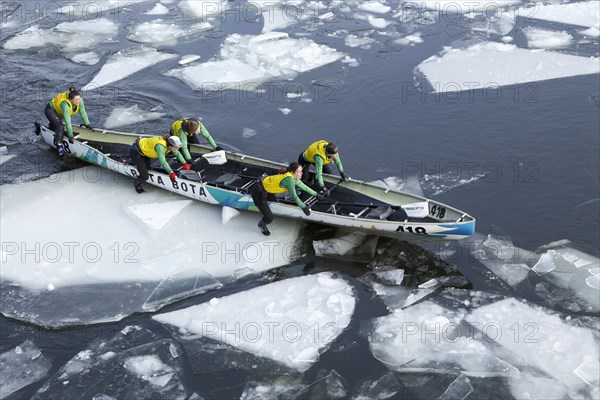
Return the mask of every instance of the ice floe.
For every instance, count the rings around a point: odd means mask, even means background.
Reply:
[[[166,60],[176,58],[175,54],[160,52],[153,48],[143,47],[131,49],[122,50],[111,56],[91,82],[84,86],[82,90],[92,90],[100,87],[105,86],[123,79],[137,72]]]
[[[439,92],[451,92],[480,89],[514,84],[598,73],[600,66],[599,57],[582,57],[573,55],[535,50],[525,50],[514,45],[489,42],[480,42],[463,49],[447,48],[441,56],[433,56],[419,64],[416,70],[425,76],[434,91]]]
[[[144,22],[132,28],[128,36],[128,39],[135,42],[166,46],[174,46],[179,39],[212,29],[212,25],[208,22],[201,22],[193,24],[185,24],[183,27],[172,22],[168,22],[161,19]]]
[[[81,53],[75,54],[70,57],[70,59],[74,62],[85,65],[93,65],[97,64],[100,60],[100,58],[98,54],[94,52],[84,52],[86,53]]]
[[[383,14],[387,13],[391,11],[391,7],[388,6],[377,1],[366,1],[368,2],[360,3],[358,6],[359,9],[364,11]]]
[[[571,45],[573,41],[573,36],[564,31],[554,31],[538,28],[529,27],[522,29],[527,39],[528,47],[533,48],[556,49],[561,48],[565,48]]]
[[[136,398],[158,398],[170,400],[186,398],[188,393],[182,381],[184,370],[183,352],[179,344],[169,339],[159,339],[156,335],[141,327],[130,325],[119,331],[111,338],[99,338],[90,343],[63,366],[36,392],[32,399],[68,399],[82,397],[93,399],[116,399],[127,398],[134,392]]]
[[[63,52],[74,52],[88,49],[100,43],[115,40],[118,30],[118,26],[112,21],[106,18],[94,19],[96,20],[69,22],[63,22],[52,28],[48,29],[44,29],[37,26],[32,26],[17,34],[6,41],[3,46],[6,50],[20,50],[36,48],[42,48],[50,45],[58,47]]]
[[[344,280],[337,278],[330,273],[317,274],[288,279],[220,298],[217,304],[206,303],[175,311],[156,315],[152,318],[160,322],[180,327],[183,331],[225,343],[256,355],[270,359],[278,363],[300,371],[305,371],[317,360],[319,356],[348,325],[354,312],[355,302],[351,287]],[[245,307],[249,304],[253,304],[251,308]]]
[[[490,13],[495,13],[501,9],[521,2],[521,0],[481,0],[477,1],[461,0],[457,0],[445,2],[437,0],[422,0],[415,2],[411,0],[402,0],[403,5],[400,6],[411,9],[416,7],[436,11],[443,14],[467,14],[475,12],[480,12],[484,11]]]
[[[600,28],[600,16],[598,11],[600,8],[600,1],[596,0],[570,3],[546,4],[534,3],[526,5],[516,10],[516,15],[523,18],[530,18],[539,19],[580,26]]]
[[[186,55],[182,56],[180,60],[178,62],[179,65],[183,65],[188,64],[201,58],[201,56],[200,55],[190,54],[191,55]]]
[[[308,39],[291,39],[286,33],[276,32],[270,32],[258,36],[234,34],[227,37],[222,46],[219,56],[214,60],[194,65],[168,71],[165,75],[175,77],[184,81],[194,89],[214,91],[235,88],[241,90],[254,90],[263,82],[276,78],[292,78],[298,74],[333,62],[343,57],[344,54],[326,46],[318,44]]]
[[[43,354],[41,349],[34,343],[28,340],[24,342],[12,349],[0,354],[0,373],[1,377],[0,399],[8,398],[9,395],[25,387],[46,377],[52,365]]]
[[[295,221],[281,220],[272,229],[273,235],[268,242],[256,227],[257,217],[254,213],[244,213],[223,226],[221,208],[203,204],[149,187],[142,197],[133,190],[131,179],[92,166],[52,176],[45,179],[20,185],[4,185],[0,186],[2,221],[2,262],[0,266],[0,300],[2,314],[45,326],[59,326],[119,320],[133,312],[155,310],[172,301],[219,287],[240,277],[288,264],[294,255],[299,226]],[[67,208],[59,212],[48,212],[47,204],[65,204]],[[24,218],[36,221],[36,229],[32,231],[21,223]],[[56,227],[63,227],[60,238],[56,237]],[[86,307],[81,307],[80,297],[86,297]]]
[[[157,3],[152,9],[145,12],[145,14],[150,15],[164,15],[169,13],[169,9],[165,6],[163,4]]]
[[[227,10],[228,2],[223,0],[181,0],[178,5],[185,13],[188,13],[202,20],[213,19]]]
[[[140,122],[162,118],[166,115],[163,113],[152,111],[146,111],[139,108],[137,104],[130,107],[118,107],[114,108],[106,119],[104,127],[108,129],[111,129]]]

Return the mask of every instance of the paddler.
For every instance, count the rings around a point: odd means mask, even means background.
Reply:
[[[183,170],[189,170],[190,166],[185,160],[179,150],[182,146],[181,140],[176,136],[172,136],[168,134],[162,136],[144,137],[140,137],[135,141],[130,150],[131,164],[137,166],[138,174],[134,182],[134,187],[137,193],[142,193],[145,191],[141,184],[147,180],[149,176],[148,172],[152,159],[158,158],[161,165],[167,172],[171,181],[175,182],[177,176],[168,163],[165,157],[166,154],[173,153],[182,164]]]
[[[331,174],[332,170],[329,164],[334,162],[340,174],[341,178],[345,181],[349,179],[345,173],[338,153],[338,149],[335,143],[329,142],[325,140],[320,140],[313,143],[303,152],[298,156],[298,162],[303,168],[302,180],[308,183],[310,165],[314,165],[315,169],[316,185],[316,189],[326,196],[329,196],[329,191],[325,186],[322,176],[323,172]]]
[[[84,102],[79,92],[74,87],[70,87],[67,92],[60,93],[49,102],[46,106],[44,112],[49,122],[49,128],[55,132],[55,142],[58,154],[61,157],[65,155],[65,151],[63,142],[64,132],[63,121],[67,128],[67,134],[69,143],[73,144],[74,142],[71,118],[75,114],[79,113],[84,123],[85,127],[93,131],[86,112]],[[39,122],[35,122],[35,132],[38,136],[41,131],[41,126]]]
[[[176,121],[171,125],[170,133],[179,137],[182,144],[181,151],[186,161],[191,163],[192,159],[188,147],[188,143],[200,144],[199,135],[200,134],[206,139],[214,151],[223,150],[223,147],[218,146],[200,119],[188,118],[184,118]]]
[[[311,210],[298,196],[296,189],[297,188],[313,196],[317,196],[318,201],[324,197],[305,185],[300,179],[302,176],[302,166],[298,163],[292,161],[284,173],[267,176],[255,184],[252,190],[252,198],[256,206],[263,215],[263,217],[258,224],[259,228],[264,235],[269,236],[270,232],[267,227],[273,220],[273,215],[268,203],[268,201],[276,201],[275,195],[289,192],[292,198],[295,202],[302,210],[306,216],[310,215]]]

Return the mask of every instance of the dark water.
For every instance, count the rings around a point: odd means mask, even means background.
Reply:
[[[598,100],[600,81],[598,74],[509,86],[487,91],[437,94],[415,88],[414,67],[446,46],[477,38],[464,20],[458,27],[443,21],[414,29],[397,23],[394,29],[400,32],[416,30],[423,32],[424,43],[402,47],[379,35],[369,50],[344,46],[343,40],[327,35],[341,28],[359,32],[369,28],[364,21],[352,20],[352,12],[326,24],[301,23],[285,29],[292,37],[300,33],[360,60],[359,67],[349,67],[338,62],[301,74],[292,81],[280,80],[267,83],[262,94],[234,91],[203,93],[194,91],[181,81],[161,74],[177,65],[179,57],[161,63],[100,90],[83,95],[92,124],[100,127],[114,107],[137,105],[145,111],[157,106],[169,117],[117,129],[148,133],[165,133],[170,120],[187,115],[201,115],[216,141],[253,155],[280,161],[292,161],[312,141],[323,138],[338,143],[346,171],[353,177],[369,181],[395,176],[405,179],[417,174],[427,195],[476,216],[478,234],[492,234],[510,238],[514,245],[529,251],[553,241],[568,239],[573,247],[597,257],[600,253],[600,111]],[[58,158],[31,132],[33,120],[45,121],[42,108],[55,93],[73,84],[81,87],[93,78],[109,54],[136,45],[128,42],[126,26],[153,18],[140,13],[154,6],[153,2],[130,6],[136,15],[121,22],[118,42],[96,46],[103,60],[94,66],[82,66],[69,61],[53,48],[13,51],[0,50],[2,98],[0,140],[15,157],[1,166],[1,183],[12,184],[83,165]],[[369,261],[327,260],[309,255],[299,263],[270,273],[269,279],[280,279],[323,271],[336,271],[353,285],[358,300],[353,322],[303,378],[306,383],[314,382],[325,371],[336,370],[345,380],[350,393],[366,380],[377,379],[389,371],[371,355],[361,326],[371,318],[387,314],[385,306],[373,298],[366,284],[356,279],[367,272]],[[0,351],[5,351],[28,339],[34,340],[53,363],[51,374],[95,339],[109,339],[127,325],[137,324],[166,339],[172,334],[144,314],[131,316],[117,323],[50,331],[2,317],[0,321]],[[187,354],[184,382],[189,389],[209,398],[231,398],[240,396],[246,382],[257,375],[251,370],[217,371],[193,374],[195,361]],[[204,61],[216,54],[227,33],[258,33],[261,25],[227,18],[212,31],[158,49],[181,54],[198,53]],[[515,295],[465,255],[451,264],[471,282],[466,288]],[[413,252],[413,265],[396,265],[416,275],[441,276],[448,272],[426,259],[434,258],[431,251],[411,244],[396,243],[389,246]],[[398,398],[437,398],[455,377],[433,374],[425,377],[427,384],[412,387],[406,380]],[[475,398],[510,398],[508,388],[496,379],[472,380]],[[56,20],[20,16],[22,24],[2,28],[1,42],[34,23],[46,28],[56,25]],[[227,287],[218,296],[236,292],[264,283],[262,276]],[[598,40],[590,44],[572,45],[567,52],[598,56]],[[212,292],[164,308],[165,312],[210,300]],[[309,92],[313,101],[309,103],[286,99],[286,92]],[[17,16],[25,2],[2,2],[3,19],[8,20],[12,3]],[[14,398],[30,398],[44,381],[21,390]],[[519,45],[525,47],[520,20],[511,34]],[[308,227],[303,236],[306,242],[319,237],[318,229]],[[241,135],[245,127],[258,132],[248,139]],[[182,18],[178,9],[163,18]],[[277,109],[285,106],[293,110],[286,116]],[[53,2],[35,2],[43,7]],[[478,177],[467,184],[457,184]]]

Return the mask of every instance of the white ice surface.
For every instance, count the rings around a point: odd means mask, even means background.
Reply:
[[[3,399],[18,390],[42,379],[46,377],[51,367],[51,364],[42,353],[42,350],[32,342],[28,340],[16,347],[0,354],[0,399]]]
[[[473,12],[487,11],[491,14],[495,12],[499,14],[501,9],[514,4],[521,3],[522,0],[480,0],[476,1],[464,0],[445,1],[435,0],[421,0],[417,1],[409,0],[402,0],[402,3],[407,3],[406,7],[401,4],[401,7],[414,8],[416,7],[418,10],[425,9],[437,11],[446,15],[457,14],[467,14]]]
[[[532,27],[528,27],[522,29],[527,39],[528,47],[533,48],[554,49],[565,48],[569,46],[573,43],[573,36],[563,30],[562,32]]]
[[[127,77],[139,71],[163,61],[176,57],[176,55],[164,52],[160,52],[153,48],[141,47],[142,48],[123,50],[118,52],[111,56],[91,82],[84,86],[83,90],[90,90],[111,84]]]
[[[200,55],[190,54],[189,55],[185,55],[181,57],[181,58],[178,62],[179,65],[184,65],[192,62],[197,60],[201,58],[201,56]]]
[[[420,63],[417,68],[427,79],[435,91],[452,92],[456,91],[477,89],[567,77],[598,73],[600,69],[599,58],[589,57],[583,57],[559,53],[522,49],[510,44],[505,44],[489,42],[481,42],[464,49],[447,48],[442,56],[433,56]]]
[[[163,118],[166,114],[158,112],[141,110],[136,103],[132,106],[128,107],[118,107],[114,108],[106,119],[104,127],[108,129],[112,129],[123,126],[156,119]]]
[[[230,277],[237,269],[250,266],[258,272],[286,264],[287,250],[282,247],[294,242],[298,232],[298,224],[293,221],[276,219],[268,243],[256,227],[257,213],[244,213],[223,227],[221,220],[221,207],[192,202],[188,199],[146,186],[148,191],[141,196],[133,190],[132,179],[92,166],[19,185],[4,185],[0,186],[2,219],[1,230],[3,243],[0,273],[3,281],[11,281],[32,289],[45,289],[50,282],[58,289],[65,286],[112,282],[160,281],[173,275],[197,268],[217,277]],[[47,204],[64,204],[69,206],[62,212],[48,212]],[[244,259],[243,252],[260,254],[260,257]],[[273,251],[260,253],[264,245],[271,246]],[[56,227],[68,227],[57,234]],[[34,222],[37,229],[29,229]]]
[[[588,361],[598,363],[600,353],[597,340],[590,329],[580,328],[568,325],[557,316],[548,314],[542,308],[534,308],[515,299],[507,299],[476,309],[470,314],[466,316],[466,320],[483,330],[492,341],[511,351],[514,365],[524,364],[535,369],[540,369],[566,386],[572,388],[583,387],[588,384],[574,372],[582,363]]]
[[[165,6],[162,4],[158,3],[150,10],[145,12],[145,14],[150,15],[164,15],[169,13],[169,9]]]
[[[183,11],[202,20],[211,19],[215,18],[226,11],[228,6],[228,2],[221,0],[181,0],[178,5]]]
[[[93,65],[97,64],[100,60],[100,58],[98,54],[94,52],[84,52],[86,53],[81,53],[75,54],[70,57],[70,59],[74,62],[85,65]]]
[[[449,310],[429,301],[425,301],[408,308],[394,310],[392,314],[376,319],[369,340],[372,354],[391,369],[401,371],[430,371],[461,372],[468,376],[482,377],[493,376],[518,376],[518,370],[511,365],[495,357],[485,345],[465,335],[458,325],[462,317],[458,310]]]
[[[383,14],[387,13],[391,11],[391,7],[378,1],[369,1],[365,2],[358,5],[358,8],[364,11],[375,13],[379,13]]]
[[[130,32],[128,39],[135,42],[152,44],[166,46],[173,46],[177,43],[177,39],[192,35],[212,29],[212,25],[208,22],[201,22],[190,25],[188,24],[178,25],[172,22],[168,22],[161,19],[144,22],[135,26]]]
[[[101,18],[87,21],[63,22],[52,28],[44,29],[37,26],[31,26],[6,41],[3,46],[6,50],[20,50],[45,47],[49,45],[56,46],[61,52],[74,52],[86,50],[100,43],[104,42],[113,41],[116,37],[118,30],[118,26],[112,21],[106,18]]]
[[[367,19],[370,25],[378,29],[383,29],[390,25],[392,23],[383,18],[375,17],[371,15],[369,15]]]
[[[344,54],[326,46],[318,44],[308,39],[291,39],[286,33],[276,32],[270,32],[258,36],[234,34],[227,37],[222,46],[219,56],[214,60],[191,66],[184,67],[168,71],[165,75],[179,78],[195,89],[202,90],[222,90],[234,87],[243,90],[255,90],[257,86],[265,81],[276,78],[291,78],[300,73],[308,71],[333,62],[343,57]]]
[[[351,286],[343,280],[335,277],[331,273],[325,272],[317,274],[299,277],[276,282],[220,298],[217,304],[205,303],[169,313],[154,315],[153,320],[183,328],[187,332],[223,342],[259,356],[268,358],[297,370],[305,371],[317,360],[319,355],[348,325],[354,312],[355,302]]]
[[[515,11],[517,15],[523,18],[530,18],[539,19],[580,26],[600,28],[600,1],[596,0],[589,1],[577,2],[565,4],[548,4],[538,3],[528,4],[520,8]]]

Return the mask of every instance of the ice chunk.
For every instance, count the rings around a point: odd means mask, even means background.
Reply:
[[[0,354],[0,373],[1,379],[0,398],[4,399],[13,393],[25,387],[46,377],[51,367],[51,364],[42,353],[40,348],[30,341],[26,341],[13,349]]]
[[[389,24],[391,23],[383,18],[372,17],[374,16],[370,15],[368,17],[368,21],[370,25],[378,29],[384,29],[388,26],[391,25]]]
[[[600,354],[592,330],[566,325],[558,316],[549,314],[540,308],[534,308],[515,299],[506,299],[477,309],[467,316],[466,320],[483,331],[488,336],[490,341],[498,344],[511,351],[514,361],[519,364],[524,363],[534,368],[539,369],[568,387],[579,387],[584,381],[573,371],[584,362],[588,360],[599,360]]]
[[[253,129],[245,127],[242,132],[242,137],[246,139],[256,135],[257,133],[257,131]]]
[[[166,114],[158,112],[141,110],[136,103],[132,107],[118,107],[114,108],[104,123],[104,127],[108,129],[139,123],[140,122],[163,118]]]
[[[152,48],[141,47],[136,49],[122,50],[111,56],[91,82],[84,86],[82,90],[92,90],[116,82],[129,76],[135,73],[165,60],[172,59],[177,55],[164,52],[159,52]]]
[[[585,361],[580,365],[573,371],[576,375],[588,384],[597,386],[600,382],[600,365],[597,361],[599,360],[590,359],[592,360]]]
[[[535,265],[532,269],[539,276],[546,274],[556,269],[556,265],[554,263],[554,256],[555,252],[551,250],[547,253],[543,254]]]
[[[479,20],[474,21],[471,26],[472,31],[481,32],[485,32],[489,34],[506,35],[511,32],[514,27],[515,23],[515,18],[513,14],[508,12],[500,12],[492,18],[484,18],[483,21]],[[506,41],[502,38],[503,42],[507,43],[511,41]]]
[[[160,230],[172,220],[179,212],[192,203],[192,200],[178,200],[162,203],[155,203],[133,204],[127,207],[128,211],[132,214],[149,228],[155,230]]]
[[[518,375],[518,370],[511,365],[497,358],[481,343],[474,341],[460,324],[460,315],[431,302],[427,301],[401,310],[395,310],[392,314],[376,319],[369,337],[369,344],[374,357],[393,370],[401,371],[461,372],[468,376],[482,377],[491,376],[509,376]]]
[[[600,67],[599,57],[583,57],[560,53],[533,51],[522,49],[510,44],[504,44],[488,42],[481,42],[462,49],[449,48],[440,56],[433,56],[418,65],[417,70],[424,75],[436,92],[451,92],[508,85],[596,73]]]
[[[376,41],[374,39],[364,35],[360,36],[352,34],[350,34],[345,37],[344,42],[346,46],[351,47],[359,47],[366,50],[370,49],[372,44]]]
[[[333,369],[330,373],[319,378],[309,386],[304,388],[296,394],[295,399],[338,399],[345,398],[347,394],[347,389],[343,378]],[[323,373],[318,374],[323,376]]]
[[[388,6],[383,4],[378,1],[370,1],[363,3],[359,3],[358,8],[364,11],[383,14],[387,13],[391,11],[391,7]]]
[[[466,398],[473,392],[473,388],[470,382],[469,378],[461,374],[450,384],[446,390],[437,400],[462,400]]]
[[[312,15],[312,13],[306,12],[290,12],[289,6],[283,5],[283,7],[272,2],[268,1],[263,4],[255,1],[248,2],[253,5],[257,5],[263,11],[261,11],[263,23],[262,33],[265,33],[275,31],[281,31],[288,27],[308,18]]]
[[[225,0],[183,0],[179,2],[179,6],[183,11],[203,20],[210,19],[217,17],[219,14],[224,13],[227,9],[229,3]]]
[[[423,43],[423,40],[420,32],[416,32],[414,33],[399,39],[394,39],[394,43],[402,45],[412,45],[416,44]]]
[[[600,289],[600,275],[593,275],[586,278],[586,284],[590,287],[594,289]]]
[[[531,48],[555,49],[568,47],[573,41],[573,37],[568,33],[564,31],[560,32],[538,28],[529,27],[521,29],[526,35],[528,46]]]
[[[201,58],[201,56],[199,55],[189,54],[191,55],[186,55],[182,56],[180,60],[178,62],[179,65],[183,65],[188,64]]]
[[[222,207],[222,221],[223,225],[228,224],[231,220],[232,219],[240,215],[242,213],[241,212],[235,209],[230,207],[226,206]]]
[[[260,400],[283,399],[295,399],[297,393],[301,391],[306,385],[302,384],[299,379],[291,376],[282,376],[270,382],[264,381],[251,381],[246,384],[240,400]]]
[[[158,3],[152,8],[152,9],[145,12],[145,14],[150,15],[164,15],[169,13],[169,9],[162,4]]]
[[[567,393],[567,388],[559,382],[557,380],[543,376],[538,376],[528,372],[522,372],[519,377],[515,377],[509,380],[510,390],[515,399],[520,400],[542,399],[553,400],[561,400],[569,397]]]
[[[61,52],[75,52],[90,48],[100,43],[114,40],[118,32],[118,26],[112,21],[106,18],[101,18],[71,22],[63,22],[50,29],[42,29],[37,26],[32,26],[12,37],[5,42],[3,47],[8,50],[21,50],[35,48],[45,47],[49,45],[56,46]]]
[[[278,108],[280,112],[281,112],[285,115],[289,114],[292,110],[288,108]]]
[[[580,31],[580,34],[591,37],[596,38],[600,37],[600,29],[596,27],[590,27],[590,28]]]
[[[594,27],[598,28],[600,25],[600,17],[598,13],[599,2],[596,0],[586,1],[565,4],[543,4],[537,3],[529,4],[516,10],[515,15],[525,18],[532,18],[574,25],[589,27]]]
[[[269,358],[291,368],[304,371],[310,367],[317,357],[343,330],[348,324],[353,313],[355,302],[350,285],[328,273],[321,273],[277,282],[232,295],[220,298],[217,305],[203,304],[172,312],[157,315],[152,318],[157,321],[181,327],[192,333],[226,343],[262,357]],[[333,301],[322,302],[317,306],[310,299],[322,297]],[[239,305],[253,303],[251,310]]]
[[[355,259],[360,258],[371,260],[375,251],[377,243],[377,237],[369,236],[361,232],[354,232],[347,235],[336,238],[329,239],[318,241],[313,241],[313,247],[316,255],[320,257],[337,257],[342,256]]]
[[[179,354],[183,354],[179,344],[169,339],[158,339],[150,331],[137,327],[130,326],[109,339],[103,338],[95,340],[89,344],[87,349],[79,353],[64,366],[40,388],[32,398],[38,400],[53,398],[58,399],[70,399],[88,395],[87,398],[99,393],[109,398],[121,399],[128,398],[132,392],[138,398],[157,398],[173,400],[187,397],[187,393],[181,379],[183,372],[183,361]]]
[[[212,29],[212,25],[207,22],[196,23],[191,25],[187,24],[180,26],[172,22],[168,22],[161,19],[144,22],[134,27],[130,32],[128,39],[135,42],[166,46],[165,45],[173,46],[177,43],[177,39],[189,36]]]
[[[99,56],[97,53],[93,52],[87,52],[83,53],[76,54],[70,57],[70,59],[74,62],[85,65],[93,65],[97,64],[100,60]]]
[[[485,11],[491,14],[499,14],[503,11],[500,9],[521,2],[521,0],[482,0],[474,2],[467,0],[461,0],[444,3],[437,0],[420,0],[417,4],[421,7],[431,10],[438,11],[444,15],[449,15],[444,18],[451,18],[451,14],[468,14],[468,13]],[[401,0],[406,3],[410,3],[412,0]]]
[[[297,242],[299,222],[283,219],[271,229],[277,235],[267,243],[256,226],[257,219],[255,213],[243,213],[223,226],[221,208],[195,202],[191,208],[189,199],[148,187],[143,199],[133,190],[130,179],[107,170],[90,167],[55,175],[43,180],[17,185],[0,185],[0,205],[2,237],[2,261],[0,265],[0,310],[4,315],[46,326],[59,326],[119,320],[131,313],[158,308],[182,296],[196,294],[236,279],[235,271],[243,269],[256,274],[289,263],[295,250],[288,244]],[[69,213],[47,213],[48,203],[69,204]],[[147,220],[148,224],[140,222],[138,217],[127,218],[129,206],[141,211],[145,204],[147,212],[139,211],[139,217]],[[94,229],[89,229],[88,221],[80,216],[89,214],[91,208],[95,218]],[[33,231],[21,222],[25,219],[38,221]],[[56,226],[69,226],[57,240],[55,232]],[[86,306],[76,299],[86,298]],[[176,208],[170,211],[163,208],[170,205]],[[159,232],[152,228],[162,227]]]
[[[233,34],[227,37],[222,45],[220,56],[211,61],[168,71],[165,75],[175,77],[182,80],[195,89],[215,91],[228,89],[234,87],[243,90],[256,90],[261,83],[274,78],[292,78],[299,74],[333,62],[345,55],[327,46],[318,44],[308,39],[291,39],[286,33],[274,32],[269,32],[258,36]]]
[[[368,400],[377,399],[382,400],[391,398],[399,392],[404,387],[398,380],[394,372],[390,372],[377,380],[372,382],[363,382],[358,388],[356,393],[352,396],[352,400]]]

